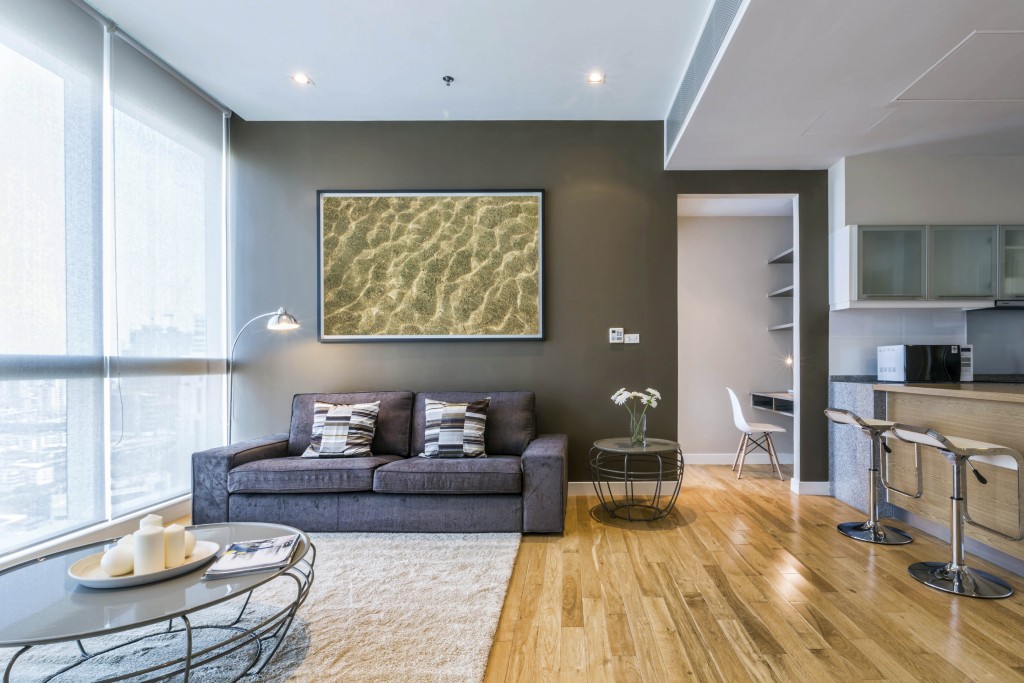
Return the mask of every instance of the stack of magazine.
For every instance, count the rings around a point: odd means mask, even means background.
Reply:
[[[295,534],[278,537],[232,543],[201,578],[205,580],[210,580],[233,577],[253,573],[274,570],[287,566],[291,561],[299,540],[299,535]]]

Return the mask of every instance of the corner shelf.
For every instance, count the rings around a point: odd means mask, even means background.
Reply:
[[[767,264],[793,264],[793,259],[794,249],[791,247],[768,260]]]
[[[789,322],[769,327],[767,331],[778,331],[791,330],[795,327],[793,322]]]
[[[794,287],[793,285],[790,285],[779,289],[768,294],[768,298],[793,297]]]

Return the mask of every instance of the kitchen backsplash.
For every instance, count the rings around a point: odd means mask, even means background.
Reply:
[[[967,323],[965,313],[958,309],[850,309],[831,312],[829,318],[829,375],[875,375],[877,371],[877,347],[883,345],[906,344],[968,344]]]
[[[1024,310],[1000,310],[985,309],[966,312],[967,343],[974,345],[974,362],[976,374],[1024,374]]]

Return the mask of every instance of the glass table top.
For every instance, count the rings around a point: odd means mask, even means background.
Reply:
[[[68,568],[78,560],[111,547],[117,538],[57,553],[13,567],[0,574],[0,647],[29,645],[80,639],[168,620],[244,594],[284,572],[288,568],[204,582],[200,579],[211,563],[207,563],[188,573],[172,579],[135,587],[106,589],[85,588],[67,575]],[[226,523],[187,527],[199,540],[216,542],[222,549],[234,542],[267,538],[298,533],[300,540],[289,568],[303,558],[311,545],[304,532],[283,525],[255,523]]]

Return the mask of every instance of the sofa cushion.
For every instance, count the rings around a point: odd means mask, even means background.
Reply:
[[[404,459],[394,454],[370,457],[321,459],[317,458],[285,457],[266,459],[244,464],[234,468],[228,473],[227,488],[230,493],[283,493],[287,492],[324,493],[334,493],[372,490],[374,469]]]
[[[533,392],[428,392],[417,394],[412,414],[412,454],[417,455],[424,452],[425,414],[425,400],[430,399],[448,402],[469,402],[490,398],[485,434],[485,453],[490,454],[521,455],[527,446],[536,436],[535,413],[535,397]]]
[[[372,455],[371,445],[375,430],[380,402],[339,405],[317,401],[314,404],[314,415],[309,448],[303,453],[303,457],[359,457]]]
[[[315,401],[337,404],[350,404],[380,402],[376,428],[371,447],[372,454],[390,454],[409,457],[409,434],[413,401],[413,393],[406,391],[298,394],[293,397],[288,449],[288,456],[301,456],[310,444]]]
[[[425,432],[423,457],[438,458],[486,457],[484,438],[489,399],[464,403],[453,403],[433,400],[428,398],[425,402]]]
[[[496,456],[483,458],[429,459],[423,457],[397,461],[379,468],[374,473],[373,491],[381,493],[501,494],[522,493],[522,469],[520,456]]]

